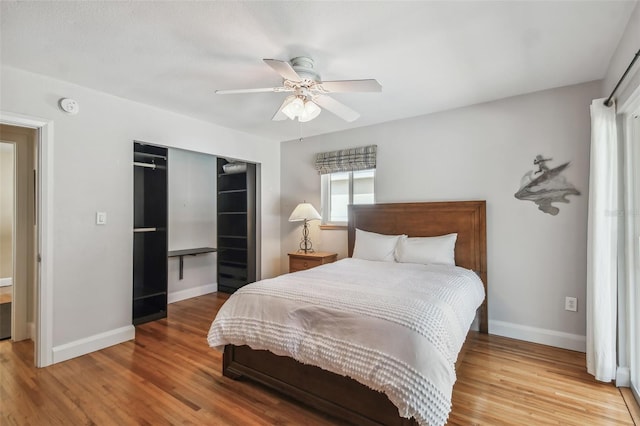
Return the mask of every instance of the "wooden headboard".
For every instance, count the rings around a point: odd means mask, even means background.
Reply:
[[[355,229],[391,235],[405,234],[412,237],[437,236],[452,233],[458,233],[455,249],[455,257],[456,265],[476,271],[482,279],[487,296],[486,233],[486,201],[457,201],[449,202],[391,203],[387,204],[349,205],[348,230],[348,256],[352,257],[355,240]],[[488,312],[487,297],[480,309],[480,332],[488,333]]]

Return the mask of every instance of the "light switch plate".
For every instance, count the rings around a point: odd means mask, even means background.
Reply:
[[[565,300],[565,310],[570,311],[577,312],[577,298],[573,297],[566,297]]]
[[[96,212],[96,224],[101,225],[102,225],[106,224],[107,220],[107,213],[105,212]]]

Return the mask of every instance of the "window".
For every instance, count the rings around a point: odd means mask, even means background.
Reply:
[[[321,178],[322,206],[322,225],[331,225],[346,226],[348,219],[348,211],[347,206],[350,204],[373,204],[375,201],[374,183],[375,179],[375,169],[368,169],[349,172],[339,172],[323,174]]]
[[[369,145],[360,147],[320,153],[316,154],[315,167],[321,177],[321,195],[322,225],[329,226],[346,226],[348,221],[348,204],[372,204],[376,201],[374,188],[377,157],[377,145]]]

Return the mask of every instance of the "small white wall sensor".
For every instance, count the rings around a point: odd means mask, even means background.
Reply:
[[[67,113],[72,115],[76,115],[79,111],[79,105],[77,101],[73,99],[67,98],[61,98],[59,101],[59,105],[62,110]]]

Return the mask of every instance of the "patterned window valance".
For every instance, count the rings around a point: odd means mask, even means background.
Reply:
[[[371,145],[362,147],[347,149],[316,154],[315,167],[319,174],[326,174],[340,172],[360,170],[376,168],[376,161],[377,145]]]

